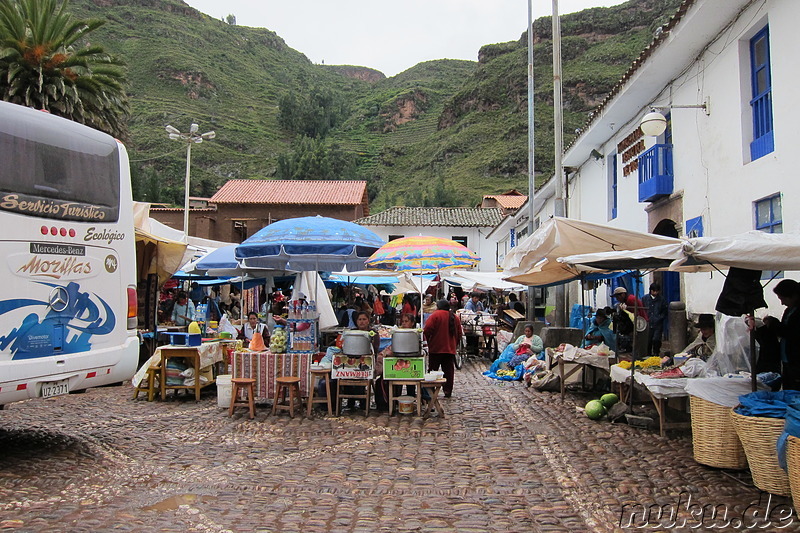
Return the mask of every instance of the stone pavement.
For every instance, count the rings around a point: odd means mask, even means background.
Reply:
[[[743,530],[748,526],[766,526],[763,530],[800,531],[799,521],[779,515],[793,511],[785,498],[762,499],[745,474],[731,474],[699,465],[692,460],[691,437],[684,434],[660,438],[655,431],[589,420],[575,409],[586,399],[572,394],[562,403],[558,394],[532,391],[520,383],[494,382],[481,375],[487,364],[471,361],[457,374],[453,397],[444,401],[447,419],[373,413],[367,418],[358,410],[341,417],[272,417],[264,406],[251,421],[243,408],[231,418],[217,406],[212,387],[201,400],[133,401],[131,385],[101,388],[61,398],[14,403],[0,413],[0,531],[72,532],[119,531],[297,531],[418,532],[551,531],[599,532],[622,531],[620,520],[650,529],[688,531],[693,527],[714,525],[721,531]],[[643,518],[643,506],[665,506],[663,515]],[[708,512],[712,506],[728,511],[727,518]]]

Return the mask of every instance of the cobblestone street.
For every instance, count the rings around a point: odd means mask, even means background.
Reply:
[[[131,386],[101,388],[65,397],[11,404],[0,414],[0,530],[48,532],[107,531],[354,531],[417,532],[549,531],[602,532],[622,530],[636,504],[678,509],[677,517],[649,518],[649,529],[689,529],[699,523],[699,514],[692,515],[687,503],[728,509],[728,517],[716,517],[717,530],[743,530],[752,520],[773,520],[768,530],[799,531],[797,520],[776,521],[780,513],[790,509],[785,498],[762,499],[745,474],[730,474],[694,463],[689,433],[659,437],[657,431],[591,421],[576,410],[586,399],[572,394],[562,403],[558,394],[536,392],[519,383],[495,382],[483,377],[484,362],[469,363],[457,374],[453,398],[443,400],[447,419],[373,413],[367,418],[359,409],[341,417],[272,417],[263,405],[251,421],[242,408],[231,419],[217,404],[212,387],[201,400],[133,401]]]

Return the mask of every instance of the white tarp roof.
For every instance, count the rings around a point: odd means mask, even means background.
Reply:
[[[145,202],[133,202],[134,223],[137,240],[149,241],[156,244],[157,251],[155,264],[150,266],[151,271],[155,270],[162,282],[169,278],[183,266],[192,260],[216,248],[230,244],[222,242],[190,237],[188,245],[184,240],[184,232],[169,227],[156,220],[149,217],[150,204]]]
[[[491,289],[496,289],[514,291],[524,290],[526,287],[520,284],[508,281],[502,278],[508,274],[501,272],[489,272],[467,271],[460,270],[449,272],[444,278],[446,281],[460,285],[465,291],[469,292],[479,288],[484,290]]]
[[[791,271],[800,269],[800,234],[773,234],[757,231],[724,237],[700,237],[681,240],[676,243],[635,250],[572,255],[563,257],[557,260],[562,264],[581,270],[603,269],[608,270],[635,269],[665,269],[689,272],[706,271],[715,268],[724,269],[732,267],[754,270]]]
[[[557,258],[582,253],[630,250],[666,244],[678,244],[682,242],[678,239],[613,227],[606,225],[558,217],[553,217],[545,222],[533,233],[524,239],[508,254],[503,262],[504,279],[526,285],[547,285],[570,280],[578,277],[579,273],[567,263],[558,263]]]

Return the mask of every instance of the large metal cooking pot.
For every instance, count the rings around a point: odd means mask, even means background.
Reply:
[[[355,356],[372,355],[372,343],[369,332],[357,330],[349,330],[342,333],[342,351],[344,355]]]
[[[418,331],[414,329],[397,329],[392,332],[392,349],[393,353],[411,354],[420,353],[420,335]]]

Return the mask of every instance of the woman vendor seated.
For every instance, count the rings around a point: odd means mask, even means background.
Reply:
[[[531,352],[536,355],[540,354],[543,349],[543,342],[541,338],[534,334],[534,329],[532,324],[529,323],[524,326],[524,334],[519,336],[513,343],[515,351],[519,349],[522,344],[527,344]]]
[[[541,338],[533,333],[533,324],[526,324],[524,330],[524,334],[518,337],[512,345],[514,349],[514,354],[507,364],[509,368],[513,368],[529,359],[533,356],[538,356],[543,350],[543,342]]]
[[[685,347],[680,353],[690,357],[697,357],[706,362],[714,351],[716,345],[715,330],[715,321],[713,315],[709,314],[700,314],[696,326],[700,330],[695,340]],[[662,362],[669,363],[671,358],[669,356],[662,358]]]
[[[582,344],[583,349],[602,343],[606,344],[612,351],[616,351],[616,340],[615,335],[611,328],[612,322],[611,318],[607,316],[606,312],[602,309],[597,309],[593,322],[586,335]]]
[[[252,340],[255,333],[261,334],[265,344],[269,344],[269,333],[266,325],[259,322],[258,315],[254,312],[249,312],[247,322],[243,325],[239,335],[239,338],[248,342]]]

